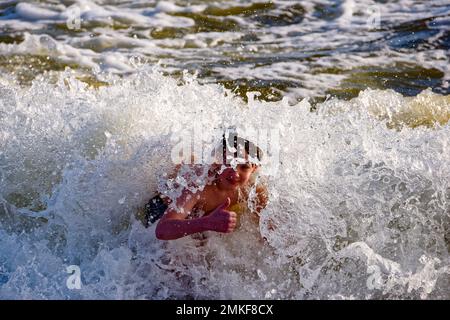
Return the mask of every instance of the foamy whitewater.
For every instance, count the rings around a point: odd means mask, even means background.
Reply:
[[[243,37],[252,20],[244,14],[228,17],[238,23],[239,29],[190,33],[164,39],[119,36],[133,23],[144,31],[155,26],[187,29],[195,25],[191,18],[174,14],[197,14],[207,9],[221,17],[206,1],[197,1],[186,7],[169,2],[125,1],[63,1],[59,4],[11,1],[1,2],[0,25],[7,39],[0,43],[0,175],[0,299],[450,299],[450,97],[448,93],[448,3],[404,0],[380,6],[391,24],[421,21],[429,27],[428,15],[435,16],[433,38],[422,38],[421,47],[395,50],[385,40],[372,52],[343,50],[351,42],[375,40],[387,30],[364,33],[362,21],[359,33],[349,29],[347,17],[353,1],[340,1],[335,13],[320,17],[317,7],[332,5],[327,1],[279,1],[269,14],[283,14],[283,8],[301,4],[305,10],[302,21],[288,15],[290,24],[275,21],[252,42],[259,66],[218,64],[230,39]],[[270,202],[262,212],[259,228],[244,214],[241,227],[231,234],[207,233],[208,239],[202,243],[191,237],[166,242],[155,239],[155,226],[146,229],[139,218],[143,207],[174,167],[172,151],[181,136],[198,129],[207,137],[227,126],[279,132],[278,157],[270,157],[260,171],[267,181]],[[362,88],[351,100],[332,97],[313,105],[307,97],[322,95],[369,65],[393,69],[397,83],[376,89],[359,77]],[[222,78],[288,80],[278,101],[258,101],[259,92],[245,92],[248,102],[215,81]],[[68,8],[77,3],[86,28],[77,33],[55,32],[44,27],[65,21]],[[30,57],[49,57],[52,76],[34,68],[29,82],[16,77],[27,67]],[[271,48],[276,38],[281,51],[273,54],[285,58],[267,63],[257,53]],[[79,74],[85,68],[104,85],[92,87]],[[186,72],[179,78],[161,74],[190,68],[200,71],[197,79]],[[81,281],[78,289],[69,280],[74,266],[80,269]],[[322,51],[332,38],[333,54],[317,56],[311,52]],[[301,61],[298,52],[303,46],[313,54]],[[147,63],[130,58],[137,52],[145,56]],[[326,66],[349,71],[345,73],[322,69]],[[295,34],[297,24],[310,31]],[[103,27],[103,35],[88,36]],[[204,64],[195,63],[204,52]],[[61,71],[59,63],[73,67]],[[297,44],[284,51],[286,43]],[[264,150],[269,157],[275,150]]]
[[[330,100],[320,106],[320,112],[311,114],[308,102],[291,106],[286,102],[243,102],[216,85],[200,85],[193,80],[183,85],[149,70],[94,91],[68,74],[62,75],[57,85],[37,80],[28,89],[9,85],[9,100],[2,99],[1,126],[1,280],[0,295],[4,298],[138,298],[156,299],[190,297],[203,298],[450,298],[449,226],[450,189],[449,124],[437,122],[443,114],[450,118],[450,98],[426,91],[414,98],[406,98],[392,91],[367,90],[351,101]],[[263,212],[260,232],[250,223],[229,236],[210,232],[207,245],[199,246],[189,237],[170,242],[157,241],[153,227],[147,229],[134,217],[155,190],[162,172],[169,172],[171,165],[170,152],[180,123],[183,129],[194,126],[219,127],[227,124],[279,129],[281,150],[276,174],[269,178],[270,204]],[[69,290],[66,285],[68,265],[79,265],[83,283],[80,290]],[[406,125],[411,118],[424,118],[437,125],[430,128],[423,126],[412,128]],[[269,219],[276,225],[272,232],[266,226]],[[268,240],[261,243],[259,232]]]

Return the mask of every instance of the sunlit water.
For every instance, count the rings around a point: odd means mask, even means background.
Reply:
[[[65,13],[74,1],[32,2],[3,1],[0,5],[0,175],[0,298],[164,299],[168,298],[277,299],[368,299],[383,298],[450,299],[450,98],[448,94],[449,4],[445,1],[405,1],[378,2],[382,19],[379,29],[367,29],[363,8],[375,2],[332,1],[284,1],[265,4],[195,1],[187,8],[180,3],[136,1],[104,1],[101,8],[88,1],[78,1],[82,18],[80,30],[67,29]],[[174,165],[170,154],[174,145],[186,131],[202,129],[205,136],[230,125],[240,128],[272,129],[279,133],[279,154],[266,163],[261,172],[268,180],[270,203],[263,212],[259,229],[245,214],[240,228],[230,236],[211,232],[203,245],[191,237],[169,242],[156,240],[153,226],[146,230],[138,217],[142,207]],[[82,283],[80,290],[68,288],[66,266],[79,265]],[[348,20],[349,7],[362,12]],[[198,72],[198,79],[181,72],[185,69]]]
[[[328,94],[346,98],[355,97],[360,90],[368,87],[381,89],[390,88],[407,95],[415,95],[429,87],[440,93],[449,93],[450,3],[446,0],[423,1],[415,0],[377,1],[371,0],[261,1],[214,1],[205,0],[185,1],[89,0],[67,1],[12,1],[0,2],[0,67],[23,82],[29,82],[34,76],[47,70],[62,70],[66,65],[75,68],[90,83],[95,82],[89,70],[101,70],[118,74],[134,73],[143,61],[158,65],[168,74],[179,75],[184,69],[198,73],[202,83],[221,83],[244,97],[248,90],[258,90],[264,100],[279,100],[286,95],[292,100],[300,100],[306,97],[322,99]]]

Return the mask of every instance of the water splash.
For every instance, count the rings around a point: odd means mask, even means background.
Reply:
[[[362,298],[450,298],[449,253],[450,164],[448,115],[450,110],[448,97],[427,91],[409,99],[388,90],[367,90],[351,101],[328,100],[312,112],[307,100],[292,106],[286,101],[245,103],[218,85],[199,85],[195,79],[182,83],[154,72],[149,68],[123,79],[105,75],[108,86],[93,89],[66,72],[53,84],[43,79],[35,80],[31,87],[20,87],[2,79],[0,106],[0,236],[3,244],[0,250],[0,297],[5,298],[143,298],[150,299],[183,298],[261,299]],[[176,142],[171,138],[188,129],[204,128],[208,133],[223,125],[234,125],[238,127],[277,128],[281,134],[279,163],[267,163],[265,170],[277,165],[277,174],[268,177],[270,203],[262,213],[260,229],[245,215],[239,230],[230,235],[210,233],[206,242],[190,237],[170,242],[156,241],[153,226],[146,230],[135,216],[158,187],[158,181],[173,169],[169,153]],[[79,291],[66,288],[68,265],[80,266],[82,287]]]

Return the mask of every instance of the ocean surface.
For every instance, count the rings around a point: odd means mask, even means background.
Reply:
[[[0,1],[0,299],[450,299],[450,1],[422,1],[417,0],[209,1],[118,1],[19,1]],[[267,183],[271,201],[262,212],[259,228],[244,214],[240,228],[230,235],[208,232],[206,242],[190,237],[168,242],[156,240],[153,226],[146,229],[140,219],[145,203],[164,183],[174,166],[174,146],[186,135],[201,132],[201,142],[230,126],[264,145],[261,132],[265,133],[267,159],[260,173]]]

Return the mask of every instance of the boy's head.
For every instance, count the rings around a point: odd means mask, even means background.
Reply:
[[[256,171],[261,164],[261,162],[263,155],[262,150],[252,142],[246,139],[239,137],[236,133],[232,132],[227,135],[223,133],[221,147],[219,153],[221,155],[222,163],[216,164],[217,171],[216,178],[222,187],[228,189],[233,189],[248,184],[252,173]]]
[[[246,139],[240,137],[234,132],[232,132],[227,135],[223,133],[222,140],[222,163],[226,165],[243,164],[247,163],[252,164],[259,166],[261,162],[263,154],[261,149],[252,142]]]

